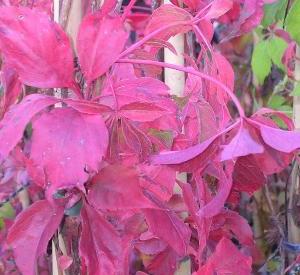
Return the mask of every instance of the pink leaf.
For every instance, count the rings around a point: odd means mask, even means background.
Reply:
[[[173,5],[168,4],[164,4],[155,10],[153,13],[145,30],[145,36],[161,28],[171,24],[178,23],[178,26],[173,26],[161,32],[155,36],[156,39],[167,40],[171,37],[179,33],[183,33],[188,32],[191,28],[191,24],[192,16],[188,12],[181,8],[179,8]]]
[[[237,239],[241,245],[246,246],[253,246],[254,244],[253,234],[252,229],[247,220],[240,215],[236,212],[229,210],[223,210],[219,215],[214,217],[213,222],[213,224],[218,226],[219,228],[215,231],[222,231],[217,233],[217,235],[223,234],[222,235],[224,236],[228,236],[228,238],[233,238],[233,237]]]
[[[163,152],[158,155],[155,155],[151,157],[151,163],[156,165],[160,164],[168,165],[179,164],[190,160],[205,152],[206,149],[215,141],[218,136],[219,135],[216,135],[212,137],[201,143],[183,150],[179,151],[177,151]]]
[[[223,238],[218,244],[214,253],[210,257],[205,265],[199,269],[195,275],[209,275],[217,273],[218,274],[232,274],[247,275],[251,274],[251,269],[252,261],[251,257],[246,256],[239,251],[236,247],[229,239]]]
[[[79,252],[83,262],[87,269],[87,274],[127,274],[124,263],[124,258],[126,258],[126,250],[122,250],[122,242],[117,232],[110,223],[106,221],[102,215],[86,203],[85,204],[81,211],[82,230],[79,245]]]
[[[108,132],[101,116],[99,115],[90,115],[82,114],[70,108],[56,108],[48,113],[44,113],[33,122],[33,127],[32,144],[30,157],[37,166],[38,169],[42,169],[47,177],[48,185],[52,191],[61,188],[77,186],[80,187],[89,177],[89,173],[98,171],[102,158],[105,154],[108,143]]]
[[[59,264],[60,267],[62,271],[64,271],[68,268],[70,267],[73,262],[73,259],[70,257],[65,255],[61,255],[63,256],[60,256],[58,260]]]
[[[205,18],[208,19],[215,19],[221,16],[227,12],[232,8],[233,4],[233,0],[214,0],[212,3],[210,8],[208,12],[206,13]]]
[[[119,17],[114,18],[109,16],[105,17],[100,13],[96,13],[88,15],[84,18],[81,24],[78,35],[77,42],[79,61],[84,75],[89,83],[98,77],[104,74],[117,59],[120,53],[124,48],[128,35],[124,28],[121,18]]]
[[[6,63],[11,67],[15,69],[19,75],[22,82],[28,85],[43,88],[73,87],[73,56],[68,37],[63,31],[60,26],[50,20],[47,15],[27,8],[5,7],[0,7],[0,48],[5,58]]]
[[[134,103],[131,103],[123,106],[120,110],[120,114],[125,117],[131,120],[136,121],[142,122],[153,121],[163,116],[171,113],[171,112],[156,105],[152,103],[138,102]]]
[[[155,235],[163,240],[167,243],[181,256],[186,255],[188,246],[190,240],[191,232],[188,226],[174,213],[168,210],[143,209],[150,231]]]
[[[300,134],[299,132],[291,131],[287,131],[267,126],[267,125],[260,124],[260,131],[263,139],[265,143],[269,145],[271,147],[279,151],[287,153],[290,153],[300,148]]]
[[[1,80],[1,84],[3,85],[3,94],[0,101],[0,118],[2,118],[4,114],[12,104],[16,103],[16,102],[22,91],[22,84],[19,79],[18,76],[15,71],[7,66],[3,65],[2,67],[2,71],[0,76]]]
[[[224,172],[221,167],[218,168],[219,172],[218,178],[219,180],[218,187],[218,191],[216,195],[205,205],[201,208],[198,210],[197,215],[201,218],[208,218],[212,217],[216,215],[222,210],[227,199],[230,193],[232,185],[231,172],[232,169],[229,164],[227,168],[229,171]]]
[[[92,185],[88,193],[88,201],[94,208],[99,209],[118,210],[146,208],[152,208],[156,206],[150,202],[143,194],[142,189],[139,182],[139,176],[136,171],[132,168],[119,165],[112,165],[104,168],[94,177],[92,181]]]
[[[220,157],[221,157],[221,161],[229,160],[233,159],[237,157],[244,156],[251,154],[256,154],[261,153],[264,151],[264,147],[258,142],[258,138],[254,135],[253,130],[248,126],[246,122],[242,121],[237,133],[232,139],[229,144],[225,145]]]
[[[162,201],[168,201],[172,197],[176,176],[176,172],[172,169],[168,167],[158,166],[144,165],[140,165],[142,175],[141,182],[141,186],[146,189],[150,191],[155,195]]]
[[[16,262],[18,267],[23,274],[33,275],[36,274],[36,270],[35,266],[39,257],[46,253],[48,243],[52,236],[55,232],[59,225],[63,216],[63,207],[51,205],[47,200],[42,200],[36,202],[20,214],[18,216],[14,224],[10,229],[7,237],[7,241],[13,249]]]
[[[6,113],[3,119],[0,123],[0,134],[1,138],[0,143],[0,158],[5,158],[21,139],[26,126],[35,115],[47,107],[52,105],[58,102],[58,99],[55,98],[37,94],[33,94],[24,98],[22,102],[12,107],[11,110]]]
[[[156,255],[152,260],[146,267],[147,271],[151,274],[159,275],[174,274],[177,268],[179,258],[175,251],[168,247],[162,252]]]

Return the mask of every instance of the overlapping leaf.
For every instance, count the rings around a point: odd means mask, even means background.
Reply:
[[[21,81],[25,84],[36,87],[45,88],[73,87],[73,55],[69,40],[67,36],[63,31],[60,26],[53,22],[46,14],[26,8],[10,7],[0,7],[0,49],[4,56],[6,62],[9,66],[17,71]]]
[[[62,188],[66,188],[75,186],[80,187],[86,182],[90,174],[99,170],[101,161],[106,152],[108,141],[108,135],[107,130],[101,115],[89,115],[80,113],[70,108],[56,108],[51,111],[44,113],[33,122],[32,148],[31,148],[30,157],[36,165],[38,170],[41,170],[45,176],[45,185],[53,191]]]
[[[14,224],[10,229],[8,234],[7,241],[13,249],[16,262],[18,267],[23,274],[33,275],[36,274],[36,266],[38,258],[46,253],[48,242],[57,229],[63,217],[63,207],[58,205],[52,205],[46,200],[41,200],[36,202],[18,216]]]

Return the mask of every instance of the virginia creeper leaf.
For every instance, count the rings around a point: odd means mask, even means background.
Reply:
[[[102,157],[105,155],[108,142],[108,135],[106,127],[102,118],[100,115],[88,115],[80,113],[70,108],[56,108],[48,113],[44,113],[33,122],[33,127],[32,144],[30,157],[38,167],[36,168],[44,171],[47,178],[47,186],[53,191],[60,188],[64,188],[76,186],[80,187],[88,178],[90,172],[98,171]]]
[[[300,11],[300,2],[299,0],[295,0],[289,10],[285,23],[286,29],[292,37],[298,44],[299,46],[300,42],[300,28],[299,30],[300,19],[299,15]]]
[[[272,62],[271,64],[271,59],[268,54],[268,45],[269,45],[268,41],[264,40],[259,42],[255,45],[252,57],[252,59],[251,63],[252,69],[258,80],[260,84],[264,84],[263,83],[265,79],[269,74],[271,69]]]
[[[51,21],[46,14],[23,7],[18,8],[10,6],[10,7],[0,7],[0,48],[8,65],[16,70],[20,78],[23,83],[31,86],[43,88],[73,87],[73,55],[69,40],[67,36],[59,25]]]
[[[18,267],[23,274],[33,275],[36,274],[36,262],[39,257],[46,253],[48,242],[57,229],[63,217],[63,206],[51,205],[47,200],[42,200],[36,202],[18,215],[13,225],[10,229],[7,237],[7,241],[13,249],[16,262]]]
[[[88,194],[88,201],[95,209],[119,210],[132,209],[147,208],[151,208],[155,207],[148,198],[143,195],[142,189],[139,182],[139,176],[135,169],[129,167],[118,165],[111,165],[104,168],[93,178],[91,187]]]
[[[126,256],[126,252],[122,248],[122,242],[117,232],[111,224],[105,220],[103,216],[92,207],[85,203],[85,204],[81,211],[82,230],[79,245],[79,253],[83,260],[83,264],[87,267],[88,274],[126,274],[127,272],[123,261]]]
[[[155,235],[163,240],[167,243],[181,256],[186,255],[189,242],[191,234],[191,232],[187,225],[174,213],[170,211],[162,209],[163,210],[150,209],[146,209],[142,212],[144,212],[150,231]]]
[[[235,274],[246,275],[251,274],[251,268],[252,262],[251,258],[243,254],[238,249],[229,239],[223,238],[218,244],[214,253],[210,257],[205,265],[198,270],[196,274],[199,275],[210,275],[215,273],[220,274]]]
[[[54,104],[58,102],[58,99],[38,94],[33,94],[24,98],[21,103],[14,106],[6,113],[3,119],[0,123],[0,159],[7,157],[11,150],[15,147],[22,137],[26,126],[34,116],[45,108]]]
[[[249,131],[251,131],[249,125],[247,128],[246,122],[242,122],[242,124],[238,130],[237,134],[233,137],[229,144],[225,145],[225,146],[221,154],[221,161],[223,161],[233,159],[237,157],[244,156],[251,154],[255,154],[262,153],[264,149],[263,147],[253,135],[254,134]]]
[[[120,53],[124,48],[128,35],[124,28],[121,18],[117,17],[113,18],[108,16],[104,17],[101,13],[88,14],[83,20],[80,27],[77,39],[77,44],[79,60],[83,73],[86,78],[88,83],[90,83],[98,77],[104,74],[117,59]]]

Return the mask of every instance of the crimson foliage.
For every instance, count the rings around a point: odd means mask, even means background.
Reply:
[[[278,172],[288,166],[300,144],[300,134],[293,131],[292,121],[283,114],[266,108],[247,118],[233,91],[234,77],[232,67],[224,57],[211,46],[213,31],[212,23],[216,21],[228,24],[223,36],[230,38],[251,30],[261,21],[263,13],[263,0],[242,0],[184,1],[185,9],[178,7],[176,0],[172,4],[162,5],[150,15],[125,9],[123,14],[115,12],[115,2],[107,0],[100,11],[87,14],[81,24],[76,44],[80,69],[76,68],[76,75],[81,74],[84,81],[75,80],[74,54],[68,37],[60,26],[49,19],[50,8],[42,1],[31,9],[19,5],[0,8],[0,50],[3,57],[2,75],[4,94],[1,100],[0,155],[4,167],[13,166],[9,176],[16,176],[21,170],[35,192],[43,190],[45,197],[41,200],[37,199],[30,207],[20,213],[8,232],[7,243],[13,250],[18,269],[25,275],[34,274],[39,258],[47,252],[48,242],[74,209],[79,207],[80,213],[73,218],[80,231],[76,233],[69,228],[65,237],[68,249],[72,248],[71,234],[79,235],[78,252],[82,274],[173,274],[183,260],[190,258],[193,274],[250,274],[252,262],[256,252],[250,225],[231,207],[231,195],[237,192],[252,193],[264,184],[268,175]],[[172,36],[193,31],[202,49],[197,57],[186,56],[186,67],[159,62],[159,50],[165,47],[176,51],[167,41]],[[161,80],[161,70],[164,66],[186,73],[186,84],[182,97],[171,96],[172,92]],[[56,98],[48,94],[51,88],[69,90],[69,95],[62,98]],[[24,85],[41,88],[25,96],[16,104]],[[187,172],[187,181],[176,180],[177,171]],[[273,117],[281,119],[285,125],[285,130],[279,127]],[[136,32],[136,42],[130,37],[130,32]],[[68,258],[62,258],[60,263],[68,262]],[[233,100],[235,108],[228,107]],[[234,238],[239,246],[233,243]]]

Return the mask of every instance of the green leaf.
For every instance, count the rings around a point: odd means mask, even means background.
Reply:
[[[295,83],[294,88],[291,94],[293,96],[300,96],[300,83],[298,82],[299,83]]]
[[[15,216],[15,211],[11,204],[8,202],[9,203],[5,203],[1,208],[0,206],[0,218],[14,218]]]
[[[255,45],[254,50],[252,55],[252,59],[251,64],[253,72],[257,78],[259,84],[263,84],[263,83],[265,79],[269,74],[271,70],[272,63],[268,53],[268,46],[269,42],[264,40],[259,42]]]
[[[0,230],[2,230],[5,226],[5,224],[3,218],[0,218]]]
[[[286,29],[294,40],[300,45],[300,0],[295,0],[291,8],[288,13],[285,24],[286,28]]]
[[[287,0],[280,0],[276,2],[271,4],[266,4],[264,7],[264,17],[262,21],[262,25],[265,27],[267,27],[274,23],[278,23],[276,22],[281,21],[284,19],[285,11],[287,4]]]
[[[268,48],[267,46],[269,56],[273,62],[276,66],[283,70],[285,69],[284,65],[282,63],[282,57],[288,45],[287,44],[283,39],[273,36],[268,42]]]
[[[268,107],[269,107],[273,109],[277,109],[282,106],[285,102],[286,101],[284,97],[279,95],[272,95],[269,100],[268,103]]]

